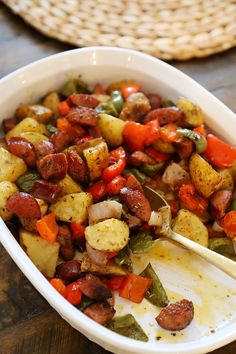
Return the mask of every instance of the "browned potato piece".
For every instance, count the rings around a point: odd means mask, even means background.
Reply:
[[[184,111],[185,115],[183,120],[187,125],[192,127],[196,127],[202,124],[204,120],[204,115],[200,107],[195,104],[189,100],[183,97],[180,97],[176,104],[178,108]]]
[[[220,189],[223,189],[233,191],[234,187],[234,183],[233,178],[231,174],[229,169],[226,169],[222,170],[217,171],[222,178],[222,184]]]
[[[93,180],[99,178],[102,174],[103,169],[108,166],[109,158],[109,153],[108,148],[106,142],[102,142],[97,145],[83,150],[83,154],[84,156],[89,170],[90,180]]]
[[[54,115],[57,115],[59,111],[59,105],[60,101],[59,96],[57,92],[52,92],[48,94],[43,98],[42,105],[46,107],[52,111]]]
[[[216,191],[220,189],[222,184],[222,176],[215,170],[214,170],[212,166],[198,154],[194,154],[190,159],[189,168],[191,177],[194,184],[197,190],[203,197],[208,198]]]
[[[87,253],[88,252],[84,252],[81,264],[81,271],[84,272],[90,272],[95,274],[104,275],[108,275],[121,276],[126,275],[126,273],[124,269],[116,264],[111,260],[105,265],[103,266],[92,263]]]
[[[15,115],[17,119],[22,120],[27,117],[29,117],[33,118],[39,122],[40,123],[45,123],[51,118],[53,114],[52,110],[42,105],[36,104],[34,105],[24,105],[17,108]]]
[[[50,243],[42,238],[38,234],[29,232],[21,228],[20,233],[20,244],[36,267],[47,277],[53,277],[55,273],[56,266],[58,259],[60,246],[58,242]]]
[[[170,143],[162,141],[164,140],[159,139],[157,140],[156,140],[154,144],[151,146],[154,148],[158,151],[164,153],[170,154],[175,152],[175,147]]]

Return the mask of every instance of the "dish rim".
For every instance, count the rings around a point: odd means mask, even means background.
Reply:
[[[72,305],[67,301],[50,285],[46,279],[30,260],[8,229],[2,220],[0,220],[0,237],[0,241],[18,266],[37,290],[61,316],[75,328],[92,340],[106,349],[115,351],[123,354],[127,352],[132,353],[141,353],[145,350],[146,353],[163,353],[167,354],[179,352],[189,354],[203,353],[207,350],[213,350],[227,344],[236,339],[236,330],[232,324],[226,325],[217,332],[208,337],[205,336],[199,340],[184,343],[170,344],[165,343],[166,348],[154,343],[143,343],[117,334],[103,327],[103,334],[101,337],[101,326],[80,312]],[[201,96],[205,96],[228,116],[229,121],[235,119],[235,114],[219,100],[194,80],[179,70],[160,60],[149,55],[132,50],[112,47],[90,47],[84,48],[74,49],[49,56],[22,67],[0,79],[0,89],[9,81],[18,80],[17,84],[20,89],[20,78],[29,71],[44,65],[44,63],[56,61],[61,58],[66,58],[79,55],[78,53],[88,53],[90,56],[92,52],[103,53],[104,55],[109,52],[118,53],[135,57],[158,66],[165,71],[169,71],[176,79],[181,81],[187,85],[193,86],[193,92],[197,91]],[[7,234],[5,238],[1,235]],[[226,328],[229,327],[229,332]]]

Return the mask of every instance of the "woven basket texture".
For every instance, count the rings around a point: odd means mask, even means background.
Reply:
[[[16,14],[20,16],[28,23],[42,33],[48,36],[79,47],[98,45],[103,46],[114,46],[135,49],[155,56],[167,60],[175,59],[184,60],[194,57],[204,57],[227,49],[236,45],[236,0],[230,0],[61,0],[0,0],[5,4]]]

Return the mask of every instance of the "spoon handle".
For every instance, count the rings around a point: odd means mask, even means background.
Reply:
[[[231,260],[230,259],[219,254],[193,241],[183,236],[176,233],[171,230],[169,230],[169,232],[168,237],[173,240],[181,244],[192,251],[220,269],[227,274],[233,278],[236,279],[236,262]]]

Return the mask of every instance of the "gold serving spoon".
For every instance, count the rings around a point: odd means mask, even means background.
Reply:
[[[189,249],[203,258],[236,280],[236,262],[217,253],[189,239],[179,234],[174,232],[168,224],[167,227],[167,237],[173,240]],[[160,208],[168,205],[162,196],[151,188],[147,186],[143,186],[144,191],[145,195],[149,201],[153,211],[157,211]]]

